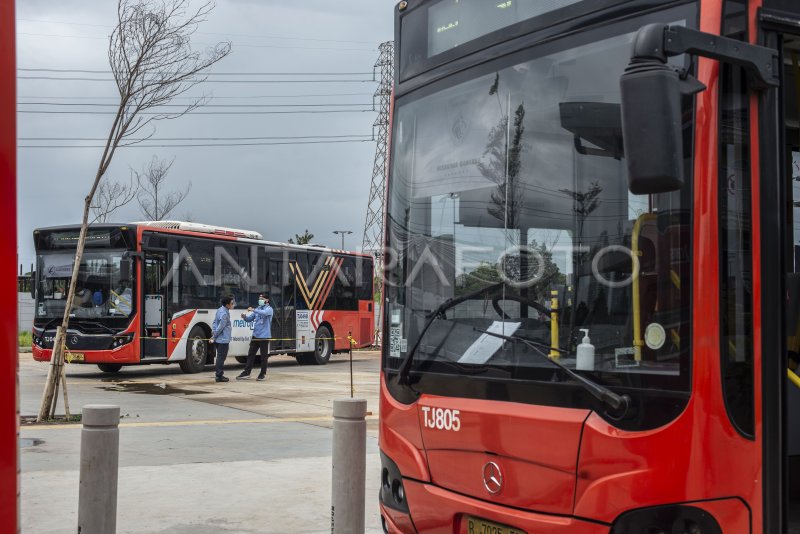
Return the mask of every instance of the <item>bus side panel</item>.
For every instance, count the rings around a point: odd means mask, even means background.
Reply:
[[[430,475],[419,423],[419,403],[408,405],[399,403],[386,393],[385,375],[381,373],[381,382],[379,434],[379,447],[382,453],[394,461],[403,477],[408,477],[426,482],[430,482]]]
[[[624,432],[610,425],[596,414],[592,414],[585,424],[580,454],[574,515],[609,522],[627,510],[673,503],[718,499],[734,496],[747,500],[756,489],[759,477],[758,466],[748,459],[758,459],[754,443],[739,436],[725,416],[724,406],[706,406],[696,400],[700,396],[708,399],[709,395],[696,393],[683,414],[670,425],[648,432]]]
[[[249,348],[249,344],[252,337],[254,326],[254,321],[247,322],[241,317],[243,313],[247,313],[245,309],[235,309],[230,311],[232,327],[231,344],[230,342],[228,357],[242,357],[247,355]]]
[[[704,510],[714,517],[719,524],[723,533],[734,533],[739,532],[746,533],[751,532],[751,517],[749,508],[740,500],[736,499],[726,499],[717,501],[708,501],[690,504],[691,506]]]
[[[186,359],[186,351],[188,344],[188,336],[196,325],[202,325],[209,333],[217,310],[204,309],[190,312],[180,316],[169,323],[168,328],[170,338],[168,342],[169,362],[180,361]],[[235,309],[230,311],[232,327],[231,340],[228,357],[242,357],[247,355],[253,330],[254,323],[244,321],[240,316],[247,311],[243,309]]]
[[[209,310],[193,310],[185,313],[175,314],[179,316],[169,321],[167,328],[168,335],[167,346],[167,357],[168,361],[178,361],[186,359],[186,352],[188,336],[195,325],[203,323],[210,328],[209,314],[213,312]]]

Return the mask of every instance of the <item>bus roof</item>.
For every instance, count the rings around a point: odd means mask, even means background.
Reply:
[[[255,231],[208,225],[200,223],[170,220],[171,221],[138,221],[127,223],[96,223],[89,226],[94,229],[111,229],[125,227],[148,227],[156,231],[161,231],[165,233],[194,234],[203,237],[218,237],[253,244],[269,245],[306,250],[311,250],[362,256],[372,258],[373,254],[335,249],[323,245],[313,244],[301,245],[276,241],[264,240],[262,234]],[[78,229],[79,225],[61,225],[63,226],[45,227],[34,230],[35,234],[40,232],[65,231]]]

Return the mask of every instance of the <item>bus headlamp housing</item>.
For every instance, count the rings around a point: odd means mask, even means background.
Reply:
[[[122,334],[115,336],[111,346],[112,350],[120,347],[133,341],[134,335],[133,333],[128,333],[126,334]]]
[[[629,511],[616,518],[610,534],[723,534],[718,523],[710,513],[695,507],[680,505],[670,505]]]
[[[402,476],[398,467],[388,456],[381,452],[381,461],[382,465],[381,474],[381,479],[380,500],[383,505],[406,514],[410,513],[403,484]]]

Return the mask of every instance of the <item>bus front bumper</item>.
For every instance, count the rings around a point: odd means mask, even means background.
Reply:
[[[95,351],[89,350],[69,349],[65,357],[68,363],[84,363],[91,364],[106,363],[129,364],[136,364],[140,362],[139,357],[132,342],[113,350],[107,350]],[[50,361],[52,354],[52,349],[47,349],[32,345],[32,356],[35,361],[46,362]]]
[[[426,483],[405,479],[403,483],[409,509],[410,515],[382,503],[380,505],[385,530],[391,533],[414,534],[418,532],[441,534],[471,534],[468,529],[468,517],[478,518],[492,523],[509,527],[528,534],[609,534],[610,525],[572,517],[556,516],[520,510],[499,505],[469,497]]]

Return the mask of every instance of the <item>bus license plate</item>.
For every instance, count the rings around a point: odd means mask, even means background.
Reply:
[[[467,520],[467,534],[526,534],[524,531],[500,524],[495,523],[474,517],[468,515]]]
[[[71,363],[72,362],[81,362],[85,361],[85,354],[83,353],[68,352],[65,357],[66,361]]]

